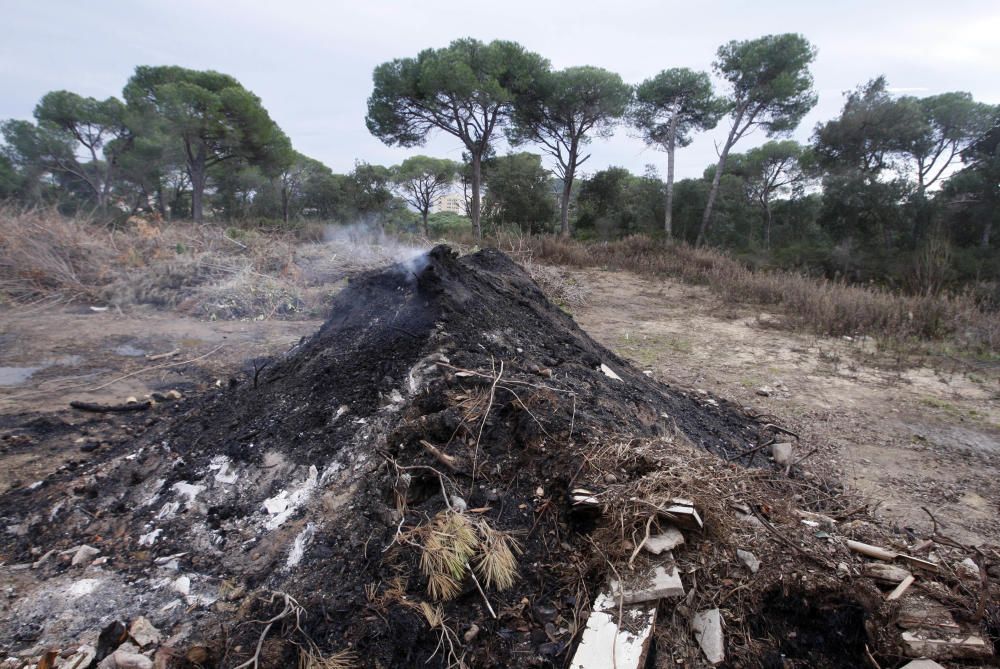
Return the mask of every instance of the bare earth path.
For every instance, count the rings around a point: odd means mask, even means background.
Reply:
[[[976,542],[1000,536],[1000,384],[997,369],[976,369],[953,361],[946,369],[891,369],[870,343],[798,334],[766,326],[777,318],[749,308],[727,304],[705,288],[664,281],[654,281],[626,273],[595,270],[562,270],[590,291],[584,306],[571,309],[578,323],[600,342],[651,371],[657,379],[696,391],[701,390],[779,417],[801,435],[803,453],[818,447],[811,467],[831,468],[842,477],[845,485],[880,503],[879,512],[902,528],[931,529],[930,519],[920,508],[926,506],[955,539]],[[773,391],[766,397],[756,393],[763,386]]]

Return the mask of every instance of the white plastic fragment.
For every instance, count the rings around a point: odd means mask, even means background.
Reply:
[[[302,559],[308,546],[311,542],[315,533],[316,528],[314,523],[310,522],[299,534],[295,539],[286,561],[286,568],[291,568],[296,566]]]
[[[171,583],[171,588],[175,591],[184,596],[186,596],[190,593],[191,579],[186,575],[181,575]]]

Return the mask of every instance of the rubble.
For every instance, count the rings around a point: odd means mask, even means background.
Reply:
[[[573,669],[606,669],[611,666],[620,669],[642,669],[645,665],[657,611],[657,602],[624,607],[620,610],[614,596],[609,593],[602,593],[595,600],[580,642],[569,666]],[[628,626],[619,627],[617,620],[628,621]]]
[[[752,574],[756,574],[759,570],[761,565],[760,561],[753,553],[741,549],[737,549],[736,553],[741,562],[749,569]]]
[[[616,600],[620,597],[623,603],[629,605],[669,598],[683,597],[685,593],[683,585],[675,566],[657,565],[651,569],[637,575],[622,576],[621,585],[615,578],[611,582],[612,595]]]
[[[655,555],[659,555],[667,551],[671,551],[684,543],[684,536],[678,529],[671,526],[666,526],[659,534],[653,535],[646,539],[642,546],[644,550]]]

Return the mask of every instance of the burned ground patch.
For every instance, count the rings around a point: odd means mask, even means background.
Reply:
[[[769,417],[753,417],[725,402],[657,383],[591,339],[504,255],[491,249],[460,258],[444,246],[416,260],[359,276],[333,299],[329,321],[283,356],[256,364],[216,390],[185,402],[179,412],[90,462],[0,496],[0,512],[9,530],[2,549],[7,562],[19,564],[17,594],[2,610],[10,631],[30,626],[32,638],[6,633],[1,640],[11,651],[30,656],[53,644],[92,643],[108,624],[144,616],[164,632],[164,642],[144,651],[209,667],[314,665],[338,657],[362,666],[564,666],[582,635],[596,597],[619,571],[671,569],[665,593],[688,588],[692,610],[721,606],[730,596],[733,615],[741,615],[743,598],[782,578],[783,563],[806,559],[785,548],[747,588],[735,584],[750,574],[734,563],[735,549],[776,544],[817,540],[813,530],[792,520],[793,540],[771,524],[793,517],[792,497],[801,506],[831,496],[792,464],[785,474],[768,463],[752,472],[727,460],[762,445],[775,429]],[[648,538],[685,519],[689,546],[675,558],[642,551]],[[840,621],[852,640],[855,620]],[[826,567],[836,564],[825,554],[813,557]],[[665,639],[660,657],[675,651]],[[691,635],[678,626],[677,643]]]

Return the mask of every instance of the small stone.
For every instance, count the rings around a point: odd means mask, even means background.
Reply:
[[[843,578],[847,578],[850,574],[850,569],[848,565],[844,562],[840,562],[837,566],[837,573],[838,577]]]
[[[783,466],[791,464],[793,452],[793,444],[789,442],[782,442],[780,443],[776,443],[771,446],[771,453],[776,463]]]
[[[759,571],[761,564],[760,560],[752,553],[741,549],[737,549],[736,553],[741,562],[749,569],[752,574],[755,574]]]
[[[478,634],[480,630],[479,626],[476,624],[474,622],[464,634],[463,637],[466,643],[470,643],[475,639]]]
[[[639,578],[637,582],[628,583],[622,589],[616,581],[612,581],[611,586],[614,598],[618,599],[620,589],[622,603],[626,605],[657,600],[670,597],[683,597],[685,592],[676,567],[671,566],[669,570],[664,566],[660,565],[655,567],[651,573]]]
[[[140,648],[158,644],[161,639],[161,633],[147,618],[140,616],[131,624],[129,632],[132,639]]]
[[[605,483],[609,484],[613,484],[618,482],[618,478],[615,474],[611,473],[607,473],[604,477]]]
[[[107,657],[98,664],[98,669],[154,669],[154,662],[149,658],[140,654],[121,650],[117,650]]]
[[[74,555],[71,561],[71,566],[76,566],[82,564],[87,565],[101,552],[100,549],[95,548],[88,545],[81,545]]]
[[[171,586],[173,590],[186,597],[190,592],[190,586],[191,582],[189,577],[185,575],[181,575],[172,582]]]
[[[980,570],[975,561],[967,557],[957,565],[956,570],[958,572],[959,576],[968,579],[980,579]]]
[[[767,386],[763,386],[756,389],[755,392],[758,396],[767,397],[773,394],[774,390]]]
[[[536,488],[535,495],[537,497],[543,497],[544,495],[544,489],[540,486]]]
[[[452,508],[459,513],[464,513],[467,509],[467,503],[463,498],[456,495],[453,495],[450,500]]]

